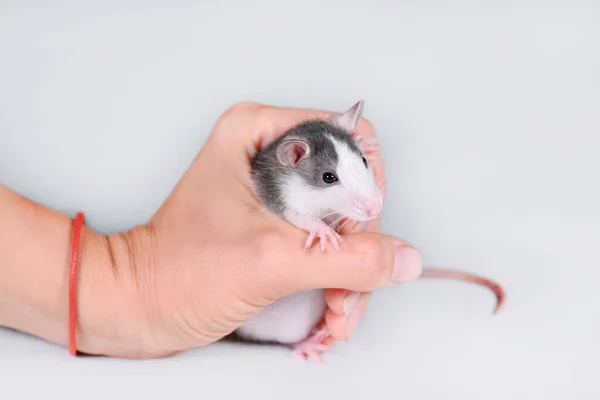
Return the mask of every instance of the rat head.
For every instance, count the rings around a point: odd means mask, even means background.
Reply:
[[[378,216],[382,206],[382,194],[374,179],[373,170],[352,135],[362,115],[363,102],[361,101],[344,113],[336,113],[327,121],[310,121],[299,125],[289,132],[276,147],[277,160],[286,168],[287,176],[284,192],[287,206],[298,212],[320,218],[335,213],[347,218],[360,221],[368,221]]]

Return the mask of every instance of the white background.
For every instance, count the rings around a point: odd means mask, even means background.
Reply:
[[[196,2],[186,1],[35,2],[14,0],[0,2],[0,182],[27,197],[73,216],[77,209],[86,211],[88,226],[108,234],[146,221],[163,201],[201,147],[217,117],[233,102],[248,100],[280,105],[344,110],[362,97],[366,102],[365,113],[379,133],[388,172],[389,193],[382,228],[420,248],[426,264],[468,270],[501,282],[507,291],[507,307],[501,315],[492,316],[493,296],[485,289],[463,283],[422,280],[374,294],[369,313],[350,343],[338,345],[324,366],[294,360],[286,349],[220,344],[161,360],[73,359],[66,349],[0,328],[0,398],[11,399],[59,395],[63,398],[235,398],[254,394],[275,399],[339,398],[472,399],[600,399],[600,256],[600,4],[596,1],[307,1]]]

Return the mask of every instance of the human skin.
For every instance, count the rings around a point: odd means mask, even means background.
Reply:
[[[207,142],[170,195],[149,222],[127,231],[104,236],[86,227],[82,228],[78,280],[78,309],[77,348],[82,353],[131,358],[164,357],[187,349],[207,345],[223,338],[278,298],[303,290],[325,287],[328,307],[324,320],[334,340],[347,340],[365,313],[372,290],[417,279],[422,269],[421,257],[417,250],[397,239],[379,233],[379,218],[359,227],[352,222],[345,225],[342,233],[347,244],[341,252],[304,247],[307,233],[264,210],[251,189],[249,161],[255,151],[301,121],[311,118],[327,118],[331,113],[317,110],[281,108],[251,103],[239,103],[228,109],[217,121]],[[66,347],[68,343],[68,275],[72,219],[24,198],[0,185],[0,326],[10,327]],[[369,122],[362,118],[356,131],[364,138],[375,138],[375,131]],[[385,183],[382,159],[371,160],[377,182]]]

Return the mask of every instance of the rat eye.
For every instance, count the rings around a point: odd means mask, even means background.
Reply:
[[[365,167],[367,167],[367,161],[365,157],[362,157],[362,160]]]
[[[336,182],[338,179],[333,173],[327,172],[323,174],[323,178],[324,182],[330,184]]]

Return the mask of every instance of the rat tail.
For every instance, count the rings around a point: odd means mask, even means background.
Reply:
[[[490,289],[495,294],[497,301],[494,313],[495,314],[501,311],[505,303],[505,293],[502,287],[498,283],[482,277],[468,273],[454,270],[447,270],[428,267],[423,268],[420,278],[428,278],[449,279],[469,282],[484,286]]]

